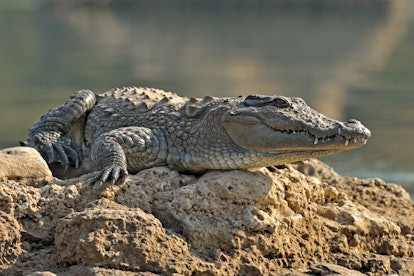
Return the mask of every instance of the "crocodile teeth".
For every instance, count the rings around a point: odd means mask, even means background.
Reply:
[[[368,139],[366,138],[364,138],[363,141],[364,144],[366,144]]]
[[[338,135],[341,135],[341,128],[338,128]]]
[[[316,136],[314,140],[314,145],[318,144],[318,138]]]
[[[345,145],[346,147],[349,143],[349,139],[346,139],[345,141]]]

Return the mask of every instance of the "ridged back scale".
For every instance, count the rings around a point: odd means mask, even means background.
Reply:
[[[152,120],[148,120],[150,116],[158,116],[163,112],[172,112],[176,111],[189,100],[187,98],[178,96],[174,93],[152,88],[132,87],[125,87],[123,88],[115,88],[103,94],[97,95],[97,103],[88,115],[85,130],[85,139],[87,144],[91,145],[96,138],[103,133],[122,127],[134,126],[151,127],[147,124]]]

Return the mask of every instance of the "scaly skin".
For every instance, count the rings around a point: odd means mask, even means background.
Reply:
[[[166,165],[179,171],[200,172],[211,170],[245,169],[284,164],[354,148],[364,145],[371,134],[361,123],[353,119],[346,122],[336,121],[312,109],[300,98],[277,96],[251,95],[244,97],[220,98],[207,97],[200,99],[180,97],[173,93],[155,89],[129,87],[120,89],[116,88],[103,94],[97,95],[87,89],[76,93],[63,105],[48,112],[29,131],[29,145],[37,149],[48,163],[59,163],[66,168],[70,165],[78,166],[82,159],[82,154],[89,155],[101,171],[96,180],[97,182],[122,183],[129,173],[134,173],[149,167]]]

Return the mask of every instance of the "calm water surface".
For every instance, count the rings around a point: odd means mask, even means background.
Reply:
[[[57,1],[5,1],[0,4],[0,80],[1,88],[0,111],[0,148],[17,145],[17,141],[26,139],[27,129],[50,108],[62,104],[72,92],[85,88],[102,93],[114,86],[135,85],[155,87],[173,91],[183,96],[232,96],[251,93],[274,94],[302,97],[314,108],[332,117],[343,120],[355,117],[371,129],[373,136],[365,147],[323,158],[338,171],[349,176],[378,177],[401,184],[414,192],[414,70],[412,45],[414,41],[413,1],[395,1],[322,1],[244,1],[172,1],[162,5],[157,1],[120,1],[97,4],[90,0],[84,4],[70,5]]]

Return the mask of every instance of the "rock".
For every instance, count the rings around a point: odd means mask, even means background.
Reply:
[[[6,268],[14,263],[20,255],[22,251],[21,248],[21,232],[22,230],[19,224],[15,218],[0,210],[0,271],[5,268]]]
[[[175,273],[182,275],[200,275],[207,270],[212,275],[216,275],[214,264],[205,262],[189,253],[188,245],[184,240],[175,235],[167,234],[160,221],[152,215],[148,214],[137,208],[131,209],[106,199],[98,201],[96,205],[81,212],[72,213],[61,219],[55,233],[55,241],[59,262],[66,265],[75,263],[90,266],[96,266],[133,271],[147,271],[167,275]]]
[[[44,160],[38,152],[34,149],[30,147],[14,147],[0,150],[0,179],[10,179],[33,178],[47,177],[53,176],[48,166]]]
[[[311,271],[316,274],[319,275],[342,275],[363,276],[366,275],[355,270],[348,269],[344,267],[338,265],[325,263],[321,263],[321,264],[314,265],[310,267]]]
[[[64,274],[59,274],[62,275],[73,275],[94,276],[157,276],[160,274],[156,274],[149,272],[132,272],[123,270],[113,269],[107,269],[100,267],[93,267],[77,265],[75,265],[70,267],[69,271],[68,271]]]
[[[270,171],[264,168],[256,172],[240,171],[212,171],[200,176],[182,174],[164,167],[148,169],[131,176],[123,186],[88,185],[95,173],[64,181],[56,179],[46,182],[6,180],[0,183],[0,218],[6,218],[0,225],[0,252],[2,273],[9,275],[31,274],[36,275],[271,275],[380,275],[389,274],[410,275],[414,273],[414,205],[407,193],[401,187],[376,179],[358,179],[339,176],[329,167],[316,159]]]
[[[28,276],[57,276],[56,274],[46,271],[38,271],[28,274]]]

